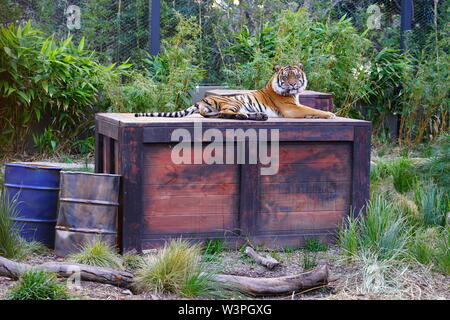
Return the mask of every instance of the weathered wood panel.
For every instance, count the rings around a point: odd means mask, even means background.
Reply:
[[[347,214],[350,206],[350,183],[352,176],[352,144],[344,142],[334,143],[325,142],[285,143],[280,146],[280,168],[277,175],[261,176],[261,196],[257,223],[259,232],[302,232],[315,229],[332,229],[337,227],[343,216]]]
[[[149,234],[168,233],[178,233],[178,238],[184,233],[211,232],[223,234],[236,228],[238,221],[238,214],[216,214],[210,215],[196,214],[180,216],[181,215],[172,215],[166,214],[154,216],[144,216],[144,228],[143,233]]]
[[[238,228],[239,204],[239,165],[174,164],[172,160],[172,146],[161,144],[145,145],[144,159],[145,163],[143,178],[143,205],[144,233],[149,234],[180,233],[178,234],[205,232],[223,232]],[[195,160],[193,149],[191,160]]]
[[[362,209],[368,197],[369,183],[370,139],[370,123],[346,118],[329,119],[290,119],[276,118],[263,122],[223,120],[197,117],[175,118],[136,118],[131,114],[98,114],[96,118],[96,172],[116,172],[122,176],[122,182],[120,206],[119,232],[123,251],[161,247],[167,239],[178,237],[194,241],[216,238],[221,238],[235,246],[244,244],[246,240],[271,248],[300,247],[308,237],[317,237],[329,241],[333,240],[337,226],[348,213],[350,206]],[[212,139],[201,137],[203,143],[200,154],[192,152],[189,159],[192,164],[175,164],[171,156],[175,143],[169,140],[174,129],[182,128],[193,134],[195,123],[202,123],[204,131],[213,127],[226,135],[228,129],[277,129],[280,133],[279,171],[273,176],[261,175],[261,165],[248,163],[248,141],[245,145],[246,164],[236,164],[236,156],[239,143],[235,143],[220,157],[226,163],[228,151],[233,151],[233,164],[205,164],[213,156],[203,152]],[[303,97],[319,106],[331,106],[326,98],[317,95]]]
[[[330,229],[337,228],[342,220],[342,217],[347,213],[340,211],[318,211],[314,212],[281,212],[269,214],[261,214],[259,218],[259,227],[262,232],[273,232],[277,233],[282,232],[296,232],[310,230]]]

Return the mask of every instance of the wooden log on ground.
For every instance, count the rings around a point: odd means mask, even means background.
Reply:
[[[264,295],[276,295],[303,291],[328,284],[328,269],[327,265],[322,265],[314,269],[296,275],[273,278],[253,278],[241,276],[227,275],[217,275],[212,278],[213,281],[220,282],[237,289],[242,292],[257,296]]]
[[[211,280],[217,282],[224,283],[224,287],[236,289],[244,293],[252,295],[272,295],[283,294],[303,291],[328,284],[328,269],[327,265],[322,265],[312,270],[292,276],[287,276],[275,278],[253,278],[241,276],[227,275],[215,275]],[[75,272],[79,272],[80,280],[97,282],[108,284],[127,289],[134,290],[133,283],[133,274],[128,272],[109,268],[96,267],[73,263],[64,263],[52,262],[34,266],[23,263],[19,263],[2,257],[0,257],[0,276],[6,277],[14,279],[18,279],[22,273],[32,269],[41,269],[50,272],[56,273],[58,277],[67,278],[72,276]]]
[[[68,278],[77,273],[80,275],[80,280],[96,282],[108,284],[123,288],[132,289],[133,280],[133,276],[131,273],[124,271],[101,267],[95,267],[81,264],[61,262],[63,263],[55,262],[45,263],[37,266],[33,266],[23,263],[19,263],[0,256],[0,276],[2,276],[14,279],[18,279],[22,273],[32,269],[41,269],[50,272],[56,273],[58,277]]]
[[[246,247],[245,252],[248,256],[255,260],[258,264],[262,265],[271,270],[280,264],[277,260],[272,257],[268,255],[265,257],[257,253],[254,249],[250,247]]]

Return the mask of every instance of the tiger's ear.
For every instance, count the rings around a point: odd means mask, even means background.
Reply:
[[[304,65],[302,63],[298,63],[294,66],[296,66],[302,70],[304,69]]]
[[[273,67],[273,71],[276,72],[278,72],[281,68],[281,66],[280,65],[276,65]]]

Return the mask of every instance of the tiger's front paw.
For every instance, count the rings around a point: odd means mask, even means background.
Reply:
[[[327,112],[326,118],[329,119],[335,119],[336,117],[337,116],[333,113],[329,112]]]

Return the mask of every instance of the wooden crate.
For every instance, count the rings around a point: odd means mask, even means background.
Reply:
[[[371,126],[369,122],[342,118],[329,120],[321,119],[296,119],[274,118],[262,122],[213,119],[206,119],[196,115],[183,118],[135,118],[133,114],[104,114],[96,114],[96,172],[121,174],[122,178],[119,231],[123,251],[134,249],[139,250],[160,247],[168,238],[179,237],[195,240],[219,238],[225,239],[230,245],[241,245],[247,240],[270,247],[300,247],[308,237],[319,237],[326,241],[332,241],[338,226],[352,207],[358,213],[363,207],[369,195],[370,138]],[[182,128],[191,134],[200,122],[202,132],[213,127],[225,135],[228,129],[279,129],[279,169],[277,175],[261,175],[261,164],[204,164],[174,164],[171,159],[172,149],[176,143],[170,140],[173,130]],[[229,147],[235,151],[238,145],[244,145],[248,152],[249,142],[240,140]],[[199,137],[204,149],[211,140],[206,137]]]
[[[299,103],[310,107],[325,111],[331,112],[333,105],[333,96],[332,94],[313,91],[309,90],[306,90],[299,94]],[[220,89],[216,89],[207,91],[206,90],[205,96],[213,95],[226,96],[232,96],[240,94],[245,94],[256,90],[242,90]]]

